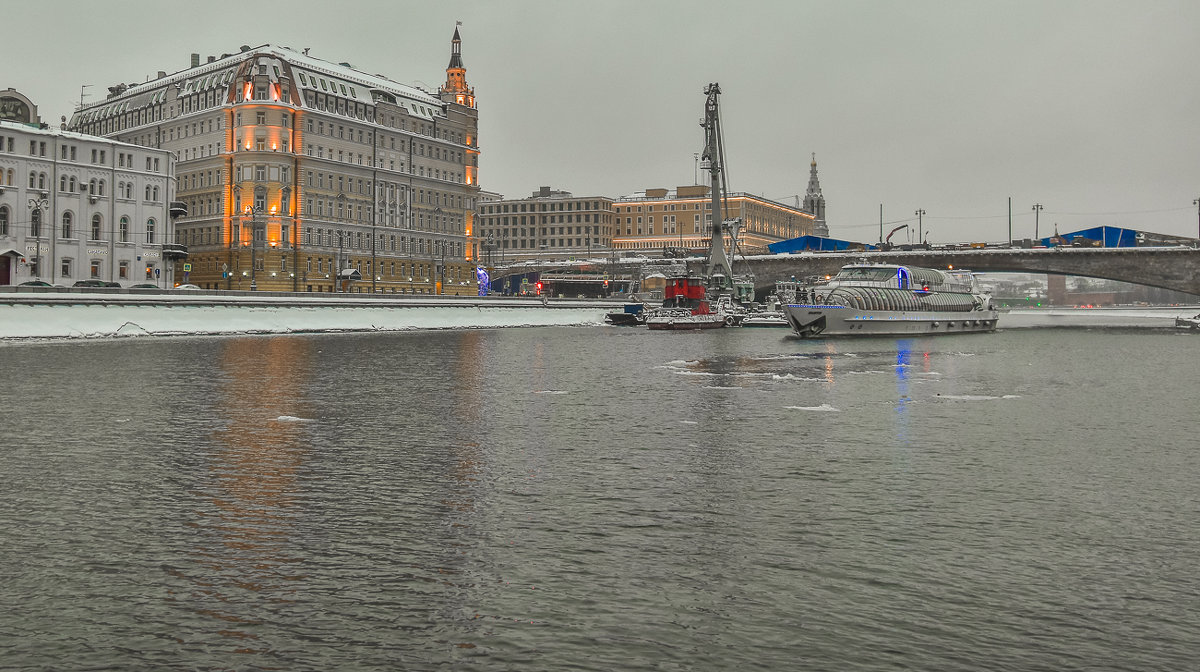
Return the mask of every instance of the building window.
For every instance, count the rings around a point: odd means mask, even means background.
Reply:
[[[63,258],[61,261],[60,275],[64,278],[68,278],[71,277],[71,272],[72,260],[68,258]]]
[[[147,220],[146,227],[146,242],[151,244],[155,242],[155,231],[156,225],[155,220],[152,218]]]
[[[62,218],[62,238],[67,239],[72,238],[73,229],[72,225],[73,221],[72,213],[68,211],[63,213]]]
[[[118,276],[121,279],[129,279],[129,261],[122,261],[119,263]]]
[[[129,221],[127,217],[121,217],[119,224],[119,232],[120,242],[129,242]]]
[[[9,235],[9,208],[6,206],[0,206],[0,236],[5,236]]]
[[[90,261],[90,277],[93,279],[98,279],[100,276],[100,268],[101,264],[100,260],[94,259]]]
[[[101,240],[101,216],[98,214],[94,214],[91,220],[90,235],[89,240]]]

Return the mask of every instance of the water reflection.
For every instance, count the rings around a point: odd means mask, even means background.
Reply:
[[[303,467],[308,449],[306,433],[313,409],[305,394],[314,367],[313,341],[303,338],[245,338],[226,341],[218,354],[222,385],[217,386],[214,410],[224,423],[212,432],[206,477],[199,486],[194,525],[199,537],[194,552],[204,576],[194,578],[193,610],[213,621],[213,627],[240,652],[256,652],[246,643],[256,638],[250,626],[261,623],[265,613],[291,601],[305,578],[294,542],[301,495],[297,472]]]
[[[903,445],[908,445],[910,391],[909,369],[912,357],[912,340],[900,339],[896,343],[897,349],[894,368],[896,380],[897,441]]]

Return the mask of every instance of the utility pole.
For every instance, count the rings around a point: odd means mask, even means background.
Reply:
[[[922,209],[917,209],[914,213],[918,218],[918,244],[924,244],[923,233],[923,215],[927,213]]]
[[[1040,211],[1043,210],[1043,206],[1039,203],[1033,205],[1032,208],[1035,213],[1035,246],[1040,238],[1039,233],[1039,221]]]
[[[1200,234],[1200,198],[1196,198],[1198,199],[1194,199],[1193,203],[1198,206],[1198,234]]]
[[[1011,195],[1008,199],[1008,237],[1006,247],[1010,247],[1012,244],[1012,212]]]

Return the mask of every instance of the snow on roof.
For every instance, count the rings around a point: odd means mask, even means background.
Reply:
[[[166,91],[165,85],[176,84],[183,94],[225,86],[232,82],[241,63],[256,56],[270,56],[292,65],[299,81],[293,83],[300,88],[334,94],[349,99],[372,103],[371,90],[379,90],[389,94],[412,115],[431,119],[444,116],[441,100],[433,94],[416,87],[396,82],[382,75],[366,73],[355,69],[348,64],[329,62],[283,46],[268,44],[232,54],[159,78],[136,84],[105,100],[86,106],[77,112],[85,121],[122,113],[134,108],[164,102]]]
[[[0,128],[8,130],[21,131],[44,136],[54,136],[82,142],[99,143],[116,147],[122,147],[144,151],[154,151],[165,155],[173,153],[166,150],[161,150],[93,135],[64,130],[56,127],[41,128],[37,126],[17,122],[5,121],[0,121]]]

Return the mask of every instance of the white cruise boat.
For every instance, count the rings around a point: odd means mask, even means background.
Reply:
[[[973,275],[968,271],[951,270],[947,271],[903,265],[862,263],[843,266],[837,275],[820,285],[801,291],[797,301],[784,306],[783,311],[794,333],[803,338],[855,335],[930,335],[990,331],[996,328],[998,314],[989,295],[980,291]]]

